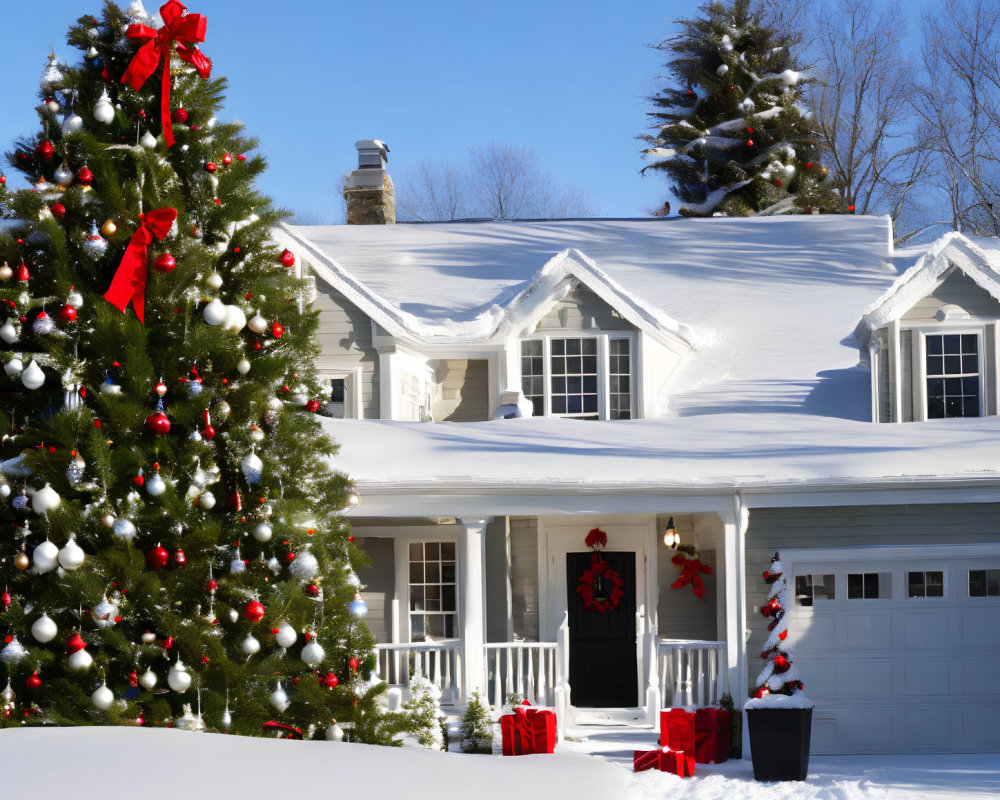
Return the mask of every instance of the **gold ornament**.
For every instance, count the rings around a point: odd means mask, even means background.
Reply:
[[[117,230],[117,226],[110,218],[103,223],[100,229],[103,236],[107,238],[113,236]]]
[[[30,560],[25,552],[20,552],[14,560],[14,566],[20,571],[26,571],[30,565]]]
[[[0,280],[7,282],[13,275],[13,270],[5,260],[0,268]]]
[[[101,521],[104,526],[108,528],[112,528],[116,521],[115,517],[109,513],[102,516]]]

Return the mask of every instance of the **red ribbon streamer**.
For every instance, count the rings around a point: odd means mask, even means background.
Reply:
[[[158,30],[141,24],[130,25],[126,32],[127,38],[145,42],[135,55],[122,78],[122,82],[138,91],[162,61],[161,123],[166,147],[170,147],[174,142],[170,112],[170,61],[174,42],[178,42],[175,50],[182,60],[193,65],[202,79],[208,79],[211,69],[211,60],[195,47],[188,45],[204,41],[207,24],[206,18],[199,14],[186,15],[186,7],[177,0],[168,0],[159,10],[164,26]]]
[[[177,216],[177,211],[173,208],[162,208],[140,215],[140,225],[131,238],[109,288],[104,296],[106,300],[123,312],[131,300],[139,322],[144,325],[144,304],[147,273],[148,249],[154,238],[164,239]]]

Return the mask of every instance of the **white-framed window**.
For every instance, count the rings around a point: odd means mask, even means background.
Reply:
[[[980,332],[947,331],[937,332],[922,331],[921,335],[923,342],[923,378],[925,389],[925,413],[927,419],[982,416],[983,410],[982,353],[982,337]]]
[[[628,332],[616,333],[538,336],[520,341],[520,353],[522,394],[533,403],[535,416],[558,416],[582,419],[630,419],[634,416],[635,384],[634,336]]]
[[[427,639],[450,639],[458,636],[457,586],[456,575],[456,543],[452,541],[411,541],[409,545],[408,581],[410,642],[419,642]]]
[[[969,569],[968,574],[968,591],[969,597],[1000,597],[1000,569]]]
[[[360,370],[324,371],[319,376],[325,390],[325,397],[321,398],[322,405],[319,413],[325,416],[340,419],[356,419],[362,417],[361,388],[361,375]]]
[[[944,572],[936,570],[922,571],[909,570],[907,574],[907,598],[944,597]]]
[[[802,606],[813,606],[816,600],[836,600],[835,574],[805,574],[795,576],[795,604]]]
[[[868,572],[866,573],[847,573],[847,599],[892,599],[892,572]]]

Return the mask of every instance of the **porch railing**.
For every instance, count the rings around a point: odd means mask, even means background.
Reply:
[[[677,707],[692,706],[704,707],[718,702],[722,695],[730,692],[726,642],[667,639],[659,638],[656,644],[656,656],[659,696],[661,705]]]
[[[384,643],[375,645],[379,661],[379,676],[389,684],[408,688],[411,676],[418,671],[442,691],[441,702],[445,704],[459,704],[464,696],[461,684],[461,670],[462,648],[461,641],[456,639],[438,642],[400,643]]]
[[[558,655],[556,642],[502,642],[485,644],[487,691],[490,705],[500,708],[512,694],[518,695],[535,705],[554,705],[556,687],[560,685],[563,677]]]

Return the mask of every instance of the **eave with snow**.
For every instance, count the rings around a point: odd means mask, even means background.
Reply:
[[[995,460],[998,419],[988,398],[974,418],[929,420],[910,425],[880,425],[887,332],[906,329],[919,309],[922,336],[961,336],[977,325],[980,387],[994,379],[996,278],[988,245],[951,237],[923,252],[894,250],[888,220],[861,216],[742,219],[584,220],[281,228],[274,236],[297,255],[304,275],[315,279],[323,351],[316,366],[335,391],[326,427],[342,447],[334,465],[353,477],[363,501],[351,514],[355,535],[374,562],[361,576],[387,679],[404,684],[414,665],[432,673],[456,702],[478,686],[494,701],[515,690],[556,706],[564,716],[586,705],[645,706],[652,718],[660,704],[706,704],[728,689],[741,706],[764,634],[762,571],[777,548],[797,587],[790,638],[809,694],[823,711],[814,728],[814,751],[892,752],[981,751],[1000,746],[976,720],[982,697],[954,674],[952,650],[985,629],[962,669],[988,671],[1000,655],[992,581],[1000,578],[1000,469]],[[635,616],[635,633],[593,649],[580,637],[594,621],[573,604],[584,537],[593,526],[608,532],[607,556],[629,578],[624,614]],[[704,600],[669,587],[678,574],[661,536],[669,520],[714,570]],[[911,690],[932,680],[950,686],[950,717],[919,741],[911,734],[922,708]],[[863,675],[879,698],[851,696],[862,651],[887,668]],[[930,613],[933,623],[924,635],[916,622]],[[498,419],[531,408],[531,418]],[[912,596],[920,575],[924,604]]]

